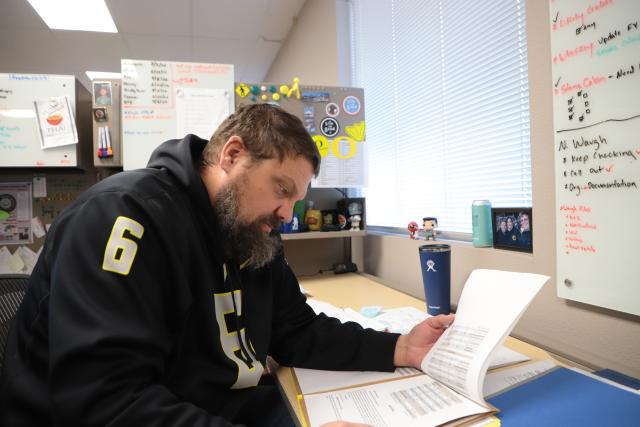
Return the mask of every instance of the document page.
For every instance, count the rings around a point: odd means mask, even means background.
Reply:
[[[384,325],[387,331],[397,333],[408,334],[414,326],[432,316],[430,316],[426,311],[426,307],[422,311],[410,306],[391,309],[386,309],[380,314],[374,318],[378,322]]]
[[[520,383],[524,381],[537,376],[544,372],[557,366],[552,360],[544,360],[513,368],[487,374],[484,382],[483,389],[484,396],[487,397]]]
[[[359,324],[364,328],[370,328],[378,331],[382,331],[386,328],[374,319],[370,319],[353,310],[343,309],[326,302],[314,299],[308,299],[307,303],[314,311],[317,314],[323,313],[330,317],[333,317],[337,319],[342,323],[350,322],[355,322]]]
[[[365,385],[371,383],[403,378],[404,377],[418,375],[424,375],[422,371],[409,367],[398,368],[393,372],[365,371],[336,371],[300,368],[293,368],[301,393],[305,395],[310,393],[314,393],[333,390],[353,386]],[[489,369],[499,367],[530,360],[530,358],[522,354],[509,349],[501,345],[493,354]]]
[[[392,372],[366,371],[334,371],[299,368],[294,368],[295,375],[302,394],[306,394],[339,389],[351,386],[362,385],[410,376],[420,375],[424,375],[421,371],[408,367],[398,368]]]
[[[328,422],[339,420],[369,424],[376,427],[420,427],[440,424],[471,415],[490,412],[490,410],[463,397],[429,377],[423,375],[415,377],[407,378],[402,381],[391,381],[374,385],[305,396],[305,403],[311,427],[319,426]]]
[[[533,274],[480,269],[472,272],[463,289],[453,325],[447,329],[422,362],[421,367],[425,373],[473,400],[478,403],[485,404],[482,391],[483,381],[490,362],[492,353],[505,339],[536,294],[548,280],[548,276]]]
[[[518,363],[531,360],[531,358],[525,355],[515,351],[508,348],[503,345],[501,345],[492,355],[490,364],[488,369],[492,369],[500,367],[504,367]]]

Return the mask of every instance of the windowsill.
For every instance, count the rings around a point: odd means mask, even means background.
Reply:
[[[452,232],[442,232],[436,231],[437,241],[446,241],[463,243],[467,243],[471,244],[472,240],[472,236],[470,233]],[[391,236],[398,237],[408,237],[409,233],[398,228],[386,227],[372,227],[370,226],[366,229],[369,235]],[[415,240],[425,240],[421,235],[420,238]]]
[[[445,243],[449,244],[453,247],[457,247],[479,251],[499,251],[499,253],[519,254],[522,255],[533,256],[532,252],[521,251],[517,250],[512,250],[490,246],[486,247],[474,247],[471,241],[472,237],[470,233],[447,233],[449,234],[438,235],[436,240],[426,240],[422,237],[413,241],[419,244],[430,244]],[[367,230],[367,235],[403,239],[411,241],[408,235],[408,232],[403,233],[392,229],[387,229],[373,228],[369,226]]]
[[[336,238],[359,237],[367,235],[367,230],[358,230],[356,231],[346,230],[343,231],[335,231],[327,232],[317,231],[313,231],[298,233],[282,233],[281,236],[282,240],[296,240],[317,239]]]

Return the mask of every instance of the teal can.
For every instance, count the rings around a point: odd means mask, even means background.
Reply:
[[[472,226],[473,246],[478,247],[491,247],[493,244],[493,231],[491,215],[491,203],[487,200],[475,200],[472,204]]]

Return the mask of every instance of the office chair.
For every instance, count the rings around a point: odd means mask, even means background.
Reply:
[[[0,372],[2,367],[7,338],[12,320],[18,309],[25,293],[27,289],[29,279],[29,275],[4,275],[0,274]]]

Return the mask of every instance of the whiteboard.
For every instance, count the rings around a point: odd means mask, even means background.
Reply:
[[[76,85],[75,77],[70,75],[24,74],[10,73],[0,75],[0,167],[77,167],[77,144],[53,148],[42,149],[40,142],[35,110],[33,101],[58,96],[67,96],[72,110],[72,114],[76,115]]]
[[[550,0],[550,22],[553,95],[556,199],[557,290],[560,297],[624,312],[640,315],[640,279],[638,275],[640,228],[637,224],[640,218],[640,2],[636,0]]]
[[[122,140],[123,168],[126,170],[145,167],[154,149],[166,140],[184,137],[188,132],[209,140],[213,131],[234,109],[234,99],[233,92],[234,78],[233,65],[153,61],[123,59],[121,63],[122,77]]]

